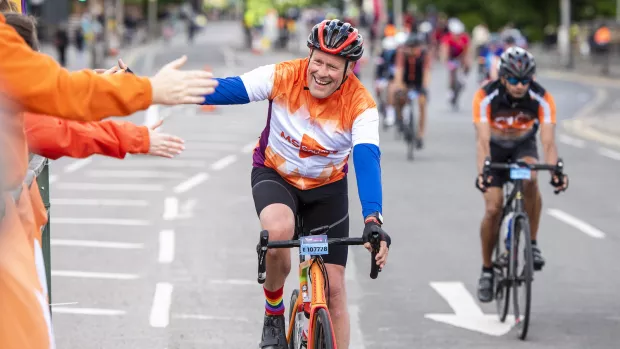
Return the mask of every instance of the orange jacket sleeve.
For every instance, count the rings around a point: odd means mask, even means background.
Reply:
[[[85,121],[98,120],[111,116],[125,116],[146,108],[152,103],[152,88],[148,78],[138,77],[132,74],[119,74],[103,76],[87,70],[70,73],[49,56],[33,51],[17,33],[14,29],[5,23],[5,17],[0,14],[0,76],[2,88],[8,91],[8,96],[19,103],[26,111]]]
[[[97,154],[118,158],[124,158],[127,153],[147,153],[150,146],[149,132],[146,126],[138,126],[129,122],[116,121],[84,122],[69,120],[64,120],[56,117],[29,113],[24,113],[24,129],[29,149],[32,152],[51,159],[57,159],[63,156],[82,158]]]

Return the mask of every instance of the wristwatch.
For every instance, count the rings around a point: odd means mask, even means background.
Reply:
[[[380,212],[374,212],[370,214],[365,218],[364,223],[366,223],[371,220],[374,220],[381,225],[384,223],[383,218]]]

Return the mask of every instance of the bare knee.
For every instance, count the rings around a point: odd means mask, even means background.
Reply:
[[[263,229],[269,231],[269,241],[286,240],[291,239],[293,235],[295,224],[295,219],[292,211],[287,205],[276,203],[278,204],[272,204],[264,208],[260,213],[260,222]]]
[[[287,205],[277,203],[269,205],[262,210],[259,218],[263,229],[269,231],[269,241],[276,241],[292,239],[295,225],[295,220],[293,212]],[[269,259],[278,259],[284,271],[288,274],[291,268],[289,255],[289,251],[285,249],[269,249],[267,254]]]
[[[493,220],[494,221],[499,219],[501,215],[503,205],[503,201],[502,192],[501,188],[489,188],[485,194],[485,219]]]

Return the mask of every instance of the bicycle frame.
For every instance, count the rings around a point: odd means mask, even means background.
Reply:
[[[308,326],[308,342],[307,347],[312,348],[314,344],[313,327],[315,314],[321,308],[326,308],[330,323],[331,321],[331,315],[327,306],[327,301],[325,293],[326,280],[320,267],[316,261],[320,259],[320,257],[311,258],[306,260],[304,256],[300,256],[299,272],[300,288],[299,294],[295,302],[293,315],[296,315],[297,312],[304,311],[306,304],[308,304],[310,316]],[[296,316],[291,316],[287,333],[287,342],[290,343]],[[308,301],[308,275],[312,281],[312,292],[311,297]],[[333,326],[331,326],[333,339],[335,337],[333,330]]]
[[[506,201],[504,205],[503,218],[507,215],[511,209],[512,204],[514,203],[514,207],[513,211],[514,215],[513,218],[513,222],[515,221],[514,217],[521,216],[528,218],[524,208],[523,189],[523,179],[517,179],[513,181],[513,188]]]

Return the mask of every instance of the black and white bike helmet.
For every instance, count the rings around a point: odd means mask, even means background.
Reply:
[[[507,49],[503,53],[500,58],[499,76],[513,76],[519,78],[530,78],[536,73],[536,64],[533,55],[521,47],[514,46]]]

